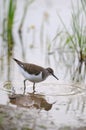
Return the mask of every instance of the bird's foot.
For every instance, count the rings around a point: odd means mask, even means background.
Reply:
[[[24,90],[23,95],[25,95],[25,91]]]
[[[35,94],[36,90],[33,90],[33,94]]]

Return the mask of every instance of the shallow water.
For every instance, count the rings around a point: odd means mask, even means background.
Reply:
[[[72,84],[66,83],[66,84],[62,81],[57,81],[56,83],[55,79],[53,82],[48,82],[37,84],[36,85],[36,91],[34,94],[32,88],[32,84],[27,85],[26,93],[27,94],[23,95],[23,87],[14,88],[16,93],[12,95],[12,94],[9,90],[7,93],[6,89],[2,89],[0,96],[3,97],[4,101],[0,103],[3,104],[7,104],[12,107],[23,108],[29,109],[29,110],[33,111],[32,117],[35,118],[36,115],[36,119],[35,128],[38,129],[38,128],[43,129],[47,128],[45,129],[51,129],[56,130],[68,128],[72,129],[77,129],[81,127],[85,127],[86,125],[86,99],[86,86],[78,84],[70,83]],[[34,122],[30,123],[33,124],[34,124]],[[44,127],[42,128],[40,128],[42,126]],[[39,123],[40,125],[40,127],[39,128]],[[36,114],[35,116],[33,115]],[[19,83],[18,84],[19,86]],[[27,120],[27,117],[26,118]]]
[[[60,46],[61,42],[55,46],[53,39],[57,30],[59,23],[56,11],[58,10],[64,20],[67,24],[68,27],[70,27],[70,11],[71,13],[70,7],[71,5],[69,0],[59,1],[55,0],[46,2],[41,0],[41,5],[39,0],[33,3],[28,9],[27,16],[24,24],[22,28],[22,39],[21,39],[17,30],[21,21],[21,19],[24,7],[24,1],[21,2],[20,0],[18,2],[13,29],[13,34],[15,45],[13,49],[13,55],[11,58],[10,70],[9,77],[10,77],[8,81],[8,73],[7,68],[8,70],[7,57],[7,47],[4,48],[3,45],[5,42],[1,36],[0,39],[0,93],[0,104],[11,106],[11,107],[20,109],[25,108],[23,109],[29,112],[34,119],[30,125],[31,130],[35,122],[35,130],[41,130],[45,129],[50,130],[72,130],[77,129],[83,127],[83,130],[86,126],[86,84],[85,86],[86,78],[85,73],[85,67],[83,63],[83,70],[80,76],[78,70],[79,65],[76,54],[69,52],[63,54],[63,50],[55,49]],[[43,82],[36,84],[36,91],[33,95],[32,83],[27,81],[26,86],[27,84],[26,92],[23,96],[23,82],[24,78],[19,71],[17,64],[12,60],[13,56],[14,57],[22,61],[33,63],[40,65],[44,67],[53,67],[55,74],[59,79],[58,81],[51,76],[47,78],[47,80]],[[27,120],[26,113],[23,112],[26,120]],[[75,81],[72,81],[75,75]],[[0,0],[1,4],[4,2]],[[22,123],[25,123],[24,119]],[[15,92],[15,94],[12,93]],[[20,18],[19,16],[20,13]],[[58,20],[58,25],[57,23]],[[76,82],[77,81],[81,82]]]

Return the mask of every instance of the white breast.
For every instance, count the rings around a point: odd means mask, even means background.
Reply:
[[[39,82],[43,81],[42,76],[42,72],[39,74],[38,75],[30,74],[23,70],[24,69],[19,66],[20,71],[26,79],[27,79],[32,82]]]

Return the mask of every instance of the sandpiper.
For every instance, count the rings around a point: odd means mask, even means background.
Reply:
[[[29,63],[25,63],[18,60],[14,58],[13,58],[19,66],[19,68],[21,72],[25,78],[24,83],[24,94],[26,89],[26,83],[25,85],[26,80],[28,80],[32,82],[33,82],[33,92],[35,92],[35,83],[43,81],[50,75],[54,76],[58,81],[58,79],[54,74],[54,72],[52,68],[44,68],[40,66],[33,64]]]

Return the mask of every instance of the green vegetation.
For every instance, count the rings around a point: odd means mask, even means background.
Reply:
[[[12,33],[13,29],[14,20],[16,8],[16,1],[10,0],[9,3],[8,11],[7,18],[7,49],[8,47],[7,52],[8,60],[7,58],[8,62],[8,80],[10,80],[10,76],[9,78],[10,74],[10,57],[12,56],[14,44],[13,35]]]
[[[8,69],[7,72],[8,82],[10,79],[10,73],[11,67],[11,63],[10,61],[13,55],[13,51],[15,42],[13,36],[13,27],[15,23],[14,18],[15,20],[15,16],[17,4],[17,0],[8,0],[8,2],[4,0],[3,1],[3,10],[5,10],[1,12],[3,12],[3,21],[2,34],[0,34],[1,38],[2,36],[3,43],[1,47],[2,47],[2,57],[3,55],[6,56],[7,66],[8,64],[7,69]],[[21,30],[24,23],[25,18],[27,13],[28,7],[28,6],[32,4],[34,0],[29,0],[25,1],[24,11],[20,24],[18,31],[20,39],[22,52],[24,58],[24,47],[22,39],[22,35],[21,32],[22,32]],[[3,61],[2,63],[3,59],[1,62],[2,65]],[[4,51],[5,49],[5,53],[4,55]]]
[[[8,51],[8,60],[11,55],[12,57],[12,53],[14,45],[13,37],[12,33],[14,21],[15,12],[16,8],[16,2],[12,0],[10,0],[9,3],[8,11],[7,22],[7,37]]]
[[[51,61],[49,55],[52,55],[52,59],[54,59],[55,65],[60,64],[62,60],[65,67],[66,65],[67,71],[68,74],[68,71],[69,66],[71,69],[71,66],[76,67],[71,77],[72,77],[73,80],[77,72],[77,76],[81,73],[83,64],[86,66],[86,24],[86,0],[78,0],[76,7],[74,3],[70,4],[72,5],[71,20],[70,28],[67,28],[62,18],[59,15],[60,22],[62,23],[63,27],[62,31],[60,27],[59,27],[58,31],[53,41],[51,41],[51,38],[50,38],[46,27],[48,27],[50,22],[50,14],[46,10],[43,14],[42,21],[41,19],[41,24],[39,32],[38,38],[36,37],[38,32],[37,31],[36,25],[32,24],[29,28],[27,25],[29,32],[28,30],[29,33],[28,35],[29,37],[31,33],[31,43],[29,43],[28,49],[34,49],[36,41],[36,39],[39,39],[40,43],[40,49],[46,54],[45,57],[45,62],[46,60],[47,64],[50,64]],[[8,67],[8,79],[10,79],[10,60],[13,54],[14,43],[13,34],[13,27],[15,23],[14,20],[17,7],[17,0],[8,0],[8,2],[7,2],[4,0],[3,1],[3,9],[5,9],[3,12],[3,30],[1,35],[3,43],[2,44],[2,50],[1,48],[2,54],[1,54],[3,57],[5,51],[6,58],[7,63]],[[24,23],[27,17],[28,9],[28,7],[36,0],[25,0],[24,3],[22,15],[19,27],[18,28],[18,35],[20,43],[20,48],[23,60],[24,58],[25,60],[26,54],[27,56],[24,42],[23,29]],[[1,63],[1,67],[3,67],[4,60],[1,57],[0,59]],[[77,67],[75,65],[76,57],[77,57],[79,65],[78,63]],[[71,63],[69,64],[68,58],[71,59]],[[84,72],[84,79],[85,77],[85,70]],[[55,40],[59,39],[58,42]],[[70,71],[69,73],[71,74],[71,70],[69,70]],[[3,52],[4,48],[6,50],[4,51]],[[0,68],[1,70],[3,69],[1,68]]]
[[[65,39],[67,40],[64,40],[64,47],[66,47],[74,52],[76,52],[78,54],[79,58],[79,60],[84,60],[84,59],[86,55],[86,26],[85,22],[86,18],[85,7],[86,7],[86,3],[85,1],[83,5],[81,0],[81,4],[77,2],[77,8],[74,8],[74,6],[72,2],[72,6],[71,21],[72,19],[71,24],[71,31],[70,31],[67,29],[65,24],[60,16],[59,15],[60,20],[62,23],[65,30],[65,37],[66,37]],[[82,5],[82,8],[79,6]]]
[[[0,113],[0,126],[3,122],[3,114]]]
[[[28,9],[28,7],[36,0],[26,0],[25,3],[24,9],[21,21],[19,27],[18,31],[19,33],[20,40],[21,44],[22,56],[24,59],[25,57],[25,53],[23,41],[22,32],[22,28],[24,24],[26,17]],[[33,47],[33,46],[32,45],[32,47]]]
[[[74,5],[74,3],[72,3],[71,21],[71,24],[70,29],[67,29],[67,28],[61,17],[58,15],[61,22],[64,28],[63,29],[59,36],[60,36],[61,42],[61,43],[60,47],[65,48],[62,50],[66,52],[67,55],[69,53],[67,52],[72,52],[72,54],[75,58],[77,55],[78,63],[79,61],[78,68],[77,67],[75,71],[74,74],[75,75],[78,69],[79,74],[78,72],[77,77],[80,73],[81,74],[83,63],[86,64],[86,21],[85,23],[86,19],[86,1],[84,0],[83,1],[81,0],[79,1],[77,1],[77,9]],[[57,38],[59,33],[57,34],[56,35],[54,39],[55,41]],[[73,63],[74,65],[75,60]],[[75,78],[74,76],[73,79]],[[85,74],[85,71],[84,72]]]

